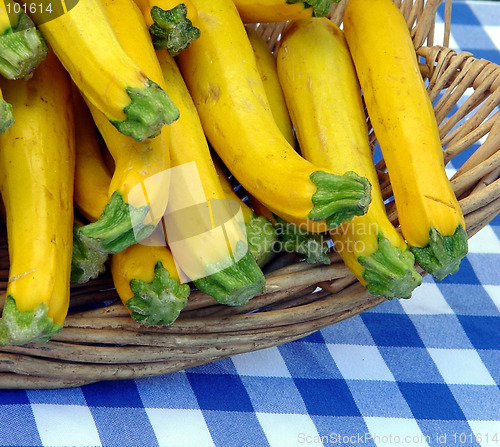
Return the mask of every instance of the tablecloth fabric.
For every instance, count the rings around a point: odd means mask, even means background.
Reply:
[[[265,350],[240,355],[170,375],[144,379],[98,383],[71,389],[54,390],[0,391],[0,446],[74,446],[263,447],[324,446],[335,445],[364,446],[425,445],[500,446],[500,221],[499,217],[470,240],[470,253],[462,262],[460,272],[437,284],[428,275],[410,300],[393,300],[348,320],[323,329],[301,340]],[[471,51],[476,56],[500,63],[500,2],[453,2],[451,49]],[[446,168],[451,175],[469,154],[463,154]],[[442,24],[443,11],[440,7],[436,36]]]

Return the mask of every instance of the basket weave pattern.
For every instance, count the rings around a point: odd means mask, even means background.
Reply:
[[[267,280],[266,292],[240,307],[228,307],[217,304],[212,298],[197,291],[192,292],[188,304],[177,321],[170,327],[141,326],[133,321],[119,300],[110,277],[105,276],[81,286],[73,286],[69,313],[63,331],[47,343],[2,347],[0,351],[0,388],[57,388],[77,386],[101,380],[137,378],[170,373],[240,353],[252,351],[292,341],[327,326],[351,317],[382,303],[386,299],[370,295],[357,281],[335,252],[331,252],[331,265],[310,265],[289,254],[283,254],[274,259]],[[428,82],[428,93],[433,103],[447,162],[466,150],[471,151],[467,161],[452,177],[452,185],[464,212],[469,238],[489,223],[500,211],[500,67],[490,62],[476,59],[471,53],[457,53],[448,48],[451,8],[451,1],[446,1],[443,46],[433,46],[434,22],[439,0],[407,0],[402,3],[395,1],[405,16],[422,63],[422,73]],[[3,226],[0,230],[0,259],[1,287],[5,293],[8,276],[8,259],[6,234]],[[284,24],[262,24],[257,27],[272,49],[277,43]],[[391,186],[382,160],[377,165],[384,198],[392,197]],[[342,0],[332,11],[331,18],[337,25],[341,24],[346,2]],[[391,220],[397,226],[397,213],[393,203],[388,204],[388,213]],[[371,143],[375,145],[375,135],[371,132]]]

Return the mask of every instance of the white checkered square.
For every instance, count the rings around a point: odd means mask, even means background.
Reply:
[[[498,421],[469,421],[469,424],[475,436],[475,439],[481,447],[497,447],[500,443],[500,430]]]
[[[493,302],[500,312],[500,286],[490,285],[483,285],[483,287],[488,294],[491,298]]]
[[[438,368],[446,383],[451,384],[486,385],[495,385],[494,381],[478,354],[477,351],[470,349],[444,349],[430,348],[427,350]]]
[[[500,241],[491,227],[492,226],[486,226],[473,236],[469,240],[469,253],[500,253]]]
[[[376,346],[351,345],[347,344],[327,344],[328,349],[343,377],[347,380],[368,380],[395,381],[394,377],[390,371]]]
[[[500,51],[500,26],[494,26],[486,25],[482,27],[491,40]],[[500,439],[499,442],[500,444]]]
[[[44,446],[62,447],[69,446],[82,446],[93,447],[102,445],[100,439],[97,428],[89,408],[84,406],[74,405],[32,404],[32,408],[41,440]]]
[[[365,417],[365,422],[368,428],[367,438],[374,442],[377,447],[394,447],[394,445],[410,445],[417,447],[428,446],[431,439],[423,434],[417,423],[414,419],[392,418],[370,417]]]
[[[296,414],[285,414],[255,413],[269,443],[270,447],[298,447],[306,445],[321,445],[319,442],[320,437],[313,421],[308,415]]]
[[[214,443],[211,436],[201,410],[185,409],[169,409],[147,408],[145,409],[158,441],[159,447],[186,446],[209,447],[214,447]]]
[[[428,281],[423,283],[413,291],[411,299],[403,299],[399,301],[401,305],[407,314],[421,314],[425,315],[442,314],[453,314],[454,312],[450,307],[436,284],[432,281]]]
[[[238,373],[239,374],[245,376],[278,377],[292,377],[277,347],[273,347],[262,350],[235,355],[232,359]]]

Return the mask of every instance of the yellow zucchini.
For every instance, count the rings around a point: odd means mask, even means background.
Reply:
[[[164,90],[144,73],[142,66],[134,61],[121,46],[107,18],[103,7],[99,0],[80,0],[68,11],[50,20],[47,15],[34,0],[26,0],[21,3],[27,7],[34,6],[33,20],[76,84],[94,106],[101,111],[119,131],[139,141],[158,135],[161,128],[178,118],[178,111]]]
[[[276,62],[275,58],[273,54],[263,38],[256,30],[247,26],[246,30],[255,55],[257,68],[260,74],[273,117],[281,132],[291,146],[295,147],[296,143],[291,121],[277,73]]]
[[[89,110],[84,100],[73,83],[72,98],[75,119],[75,156],[74,203],[77,210],[92,223],[98,220],[108,202],[108,193],[111,177],[101,155],[100,143],[95,125]],[[79,230],[84,224],[80,222],[74,222],[74,239],[71,272],[71,283],[83,283],[95,278],[105,270],[104,265],[109,255],[106,251],[97,250],[87,246],[79,236]]]
[[[136,244],[112,256],[110,260],[112,276],[117,293],[134,320],[146,324],[172,324],[185,304],[190,290],[187,285],[180,285],[176,267],[171,254],[164,239],[156,242],[157,246],[150,245],[152,236],[141,244]],[[90,113],[83,99],[77,91],[73,91],[73,103],[78,119],[75,124],[76,155],[75,178],[75,191],[74,202],[79,211],[92,222],[97,221],[108,201],[108,191],[111,180],[100,146]],[[99,251],[91,252],[75,238],[73,253],[71,278],[73,282],[81,283],[96,277],[103,271],[104,263],[107,259],[107,254],[98,259]]]
[[[233,219],[232,207],[225,194],[216,171],[197,111],[179,70],[173,58],[164,50],[157,53],[164,79],[181,113],[180,119],[171,125],[171,137],[170,142],[172,166],[177,169],[195,163],[202,189],[200,193],[202,203],[207,203],[207,207],[192,207],[185,219],[170,221],[176,234],[182,235],[192,227],[201,228],[204,224],[207,231],[202,234],[198,233],[195,238],[185,236],[178,250],[169,244],[180,267],[199,289],[212,296],[220,303],[231,305],[240,305],[245,303],[255,295],[264,291],[265,278],[248,249],[248,241],[237,220],[237,216]],[[214,213],[221,213],[227,238],[217,238]],[[195,189],[195,178],[189,181],[186,193],[178,185],[173,192],[177,199],[183,194],[190,195]],[[167,228],[167,238],[171,228]],[[186,202],[192,198],[187,196]]]
[[[353,63],[342,30],[327,18],[294,20],[284,31],[277,54],[278,73],[303,155],[318,166],[329,168],[340,166],[346,170],[352,170],[367,178],[372,186],[372,201],[366,214],[358,217],[330,232],[335,248],[349,268],[371,293],[389,298],[400,297],[408,298],[422,280],[414,266],[414,257],[408,249],[404,240],[391,223],[387,217],[369,143],[367,125],[359,85]]]
[[[38,29],[34,26],[33,22],[20,5],[12,0],[3,0],[0,4],[0,74],[9,79],[21,79],[26,80],[32,77],[34,70],[47,55],[48,48],[44,39]]]
[[[282,134],[292,147],[297,146],[292,124],[278,76],[275,57],[262,37],[250,26],[245,27],[254,52],[258,71],[261,77],[266,95],[274,120]],[[276,236],[278,240],[274,248],[279,251],[294,252],[301,256],[309,263],[329,263],[328,246],[323,233],[315,233],[301,230],[299,226],[285,221],[267,210],[266,215],[271,214],[270,220],[275,227]],[[266,208],[260,203],[256,205],[258,209]],[[258,202],[253,197],[252,202]]]
[[[384,157],[392,187],[402,233],[420,266],[439,280],[459,269],[460,262],[467,252],[467,237],[463,215],[445,171],[442,148],[434,112],[421,74],[412,40],[403,15],[391,0],[349,0],[344,19],[344,31],[354,62],[372,125]]]
[[[189,0],[134,0],[141,11],[143,15],[153,40],[153,44],[156,49],[166,49],[171,56],[175,56],[182,50],[189,47],[190,43],[200,37],[200,30],[196,27],[197,15],[197,11]]]
[[[0,80],[6,99],[13,105],[16,121],[12,128],[0,137],[0,189],[6,213],[10,264],[6,300],[0,325],[0,344],[21,344],[38,340],[46,340],[61,330],[68,310],[70,294],[70,273],[72,250],[74,147],[73,116],[71,106],[71,86],[69,77],[54,55],[50,54],[38,67],[33,77],[28,81],[12,81]]]
[[[164,214],[168,201],[168,187],[169,183],[168,170],[171,166],[169,148],[170,126],[164,126],[157,137],[138,142],[118,132],[101,112],[85,97],[95,123],[107,147],[114,159],[115,166],[108,192],[109,201],[98,220],[78,228],[76,237],[89,248],[90,252],[116,253],[149,236]],[[141,15],[133,3],[103,0],[102,4],[105,12],[122,46],[132,60],[137,61],[149,78],[159,85],[164,85],[162,73],[148,33]],[[126,5],[135,7],[124,13]]]
[[[233,0],[244,23],[277,22],[283,22],[302,18],[315,17],[326,17],[331,11],[333,3],[337,3],[341,0]]]
[[[202,37],[191,43],[190,47],[179,54],[177,61],[195,104],[208,139],[227,167],[249,193],[253,195],[274,213],[286,220],[312,231],[322,231],[333,228],[357,215],[364,215],[370,201],[370,183],[353,172],[326,172],[302,158],[286,140],[275,123],[255,61],[255,57],[243,24],[231,0],[193,0],[198,13],[198,23]]]
[[[95,125],[89,110],[84,100],[78,90],[74,87],[72,95],[74,115],[79,118],[75,120],[75,144],[76,159],[74,193],[75,206],[82,215],[90,221],[94,222],[98,220],[108,202],[108,193],[111,180],[111,176],[101,154],[101,145]]]
[[[115,288],[121,300],[134,320],[142,324],[168,326],[175,321],[186,304],[191,288],[186,284],[180,284],[175,261],[168,247],[161,240],[153,243],[160,245],[134,244],[123,251],[111,256],[110,263],[110,268]]]

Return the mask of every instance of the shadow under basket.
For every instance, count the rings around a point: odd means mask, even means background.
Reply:
[[[74,387],[98,381],[137,378],[166,374],[238,354],[283,344],[306,336],[320,329],[361,313],[382,303],[386,299],[369,294],[350,272],[336,253],[331,252],[331,265],[311,265],[290,254],[282,254],[273,260],[273,270],[266,274],[267,284],[265,293],[254,298],[245,306],[230,307],[217,304],[212,298],[198,291],[192,292],[187,305],[176,322],[169,327],[143,326],[133,321],[119,300],[110,277],[105,276],[80,286],[72,287],[70,310],[62,332],[48,342],[0,348],[0,387],[25,389]],[[457,157],[451,179],[452,185],[464,213],[469,237],[473,236],[500,212],[500,67],[488,61],[476,59],[471,53],[456,53],[448,47],[451,2],[446,1],[443,46],[433,46],[434,21],[440,1],[395,1],[407,19],[438,122],[446,164]],[[382,159],[377,165],[384,198],[388,200],[387,210],[391,221],[397,226],[397,214],[393,204],[391,187]],[[5,292],[8,275],[8,258],[5,228],[0,228],[0,269],[2,276],[2,286]],[[273,49],[285,24],[260,24],[256,26]],[[335,5],[330,19],[341,25],[346,0]],[[375,146],[375,136],[371,132],[371,143]]]

